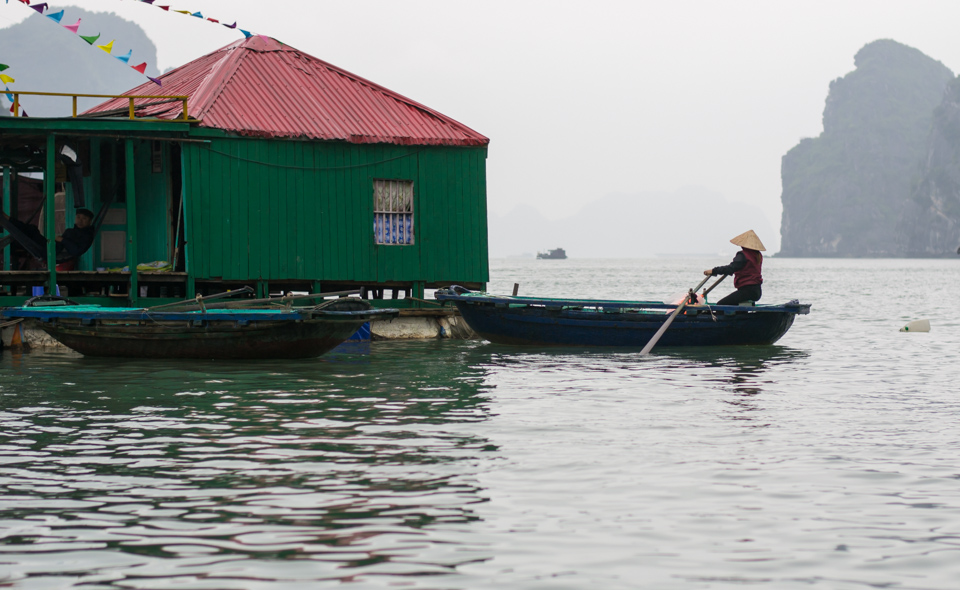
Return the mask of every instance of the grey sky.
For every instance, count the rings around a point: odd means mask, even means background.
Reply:
[[[163,0],[173,8],[196,11],[274,37],[443,112],[491,138],[488,166],[488,201],[491,212],[503,214],[522,204],[534,207],[550,220],[575,214],[581,206],[611,193],[672,190],[691,185],[706,187],[730,200],[760,207],[773,227],[780,227],[780,157],[802,137],[818,135],[829,81],[853,70],[853,54],[866,43],[889,37],[919,50],[960,72],[960,45],[957,41],[960,1],[742,1],[690,0],[683,2],[603,1],[598,2],[548,1],[355,0],[332,2],[317,0]],[[160,70],[176,66],[240,38],[240,33],[130,0],[75,0],[50,4],[54,10],[76,4],[92,10],[111,10],[142,25],[158,46]],[[0,27],[29,14],[28,8],[15,2],[0,7]],[[771,251],[779,249],[779,236],[763,237]]]

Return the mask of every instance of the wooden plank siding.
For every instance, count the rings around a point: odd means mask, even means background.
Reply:
[[[183,143],[185,190],[190,203],[191,275],[200,280],[302,280],[375,282],[398,281],[488,282],[485,164],[486,147],[408,146],[241,138],[205,130],[202,134],[210,143]],[[375,179],[406,180],[414,183],[414,245],[375,245],[373,225],[373,183]]]
[[[137,260],[142,263],[157,261],[167,261],[170,257],[168,226],[170,219],[168,212],[170,206],[169,163],[165,153],[162,159],[162,168],[160,172],[153,172],[152,150],[151,141],[135,141],[135,170],[137,221]],[[162,145],[163,152],[168,151]]]

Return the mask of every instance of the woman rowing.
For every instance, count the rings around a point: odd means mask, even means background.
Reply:
[[[763,281],[761,273],[763,258],[761,253],[765,248],[759,238],[752,229],[730,240],[731,243],[741,247],[741,251],[736,254],[732,262],[725,266],[719,266],[704,271],[704,276],[734,274],[734,281],[735,291],[718,301],[717,305],[737,305],[746,301],[758,301],[762,295],[761,285]]]

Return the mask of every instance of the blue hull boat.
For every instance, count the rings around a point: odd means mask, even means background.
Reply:
[[[276,306],[265,309],[208,309],[192,311],[156,310],[137,308],[117,308],[70,304],[65,301],[41,301],[20,307],[0,309],[0,318],[37,320],[40,328],[66,346],[86,356],[150,358],[215,359],[279,359],[312,358],[328,352],[349,338],[366,322],[396,317],[400,311],[393,309],[374,309],[365,300],[354,298],[333,299],[313,307],[291,308]]]
[[[482,337],[494,343],[515,345],[643,347],[663,324],[676,305],[653,302],[538,298],[500,296],[471,292],[455,286],[437,292],[436,300],[453,302],[469,326]],[[809,314],[811,305],[793,301],[782,305],[728,306],[688,306],[676,318],[656,345],[665,347],[743,345],[766,345],[775,343],[790,329],[797,314]]]

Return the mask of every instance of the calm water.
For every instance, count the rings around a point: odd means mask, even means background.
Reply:
[[[663,351],[643,359],[634,352],[522,349],[472,342],[381,343],[312,361],[236,363],[95,360],[68,353],[1,354],[0,365],[0,586],[20,588],[313,588],[350,582],[350,588],[581,588],[950,589],[960,587],[960,335],[956,311],[960,261],[824,261],[767,259],[765,303],[797,298],[815,305],[776,346]],[[493,261],[491,291],[508,293],[517,281],[523,294],[658,299],[697,284],[702,269],[725,260],[620,260],[616,261]],[[928,334],[898,333],[905,321],[929,317],[934,329]]]

